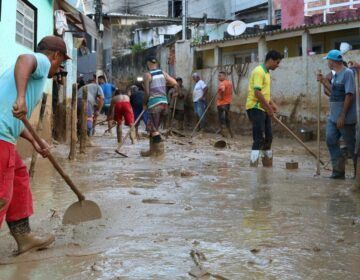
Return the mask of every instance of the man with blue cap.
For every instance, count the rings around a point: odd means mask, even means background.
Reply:
[[[332,174],[330,178],[335,179],[345,179],[345,166],[346,158],[341,152],[339,142],[340,137],[342,136],[346,144],[349,153],[353,159],[354,167],[356,163],[355,148],[355,128],[356,122],[355,81],[353,71],[344,66],[342,54],[339,50],[331,50],[324,59],[328,60],[328,65],[330,69],[335,71],[333,78],[333,82],[331,83],[324,77],[320,74],[318,74],[317,79],[323,83],[326,88],[330,89],[330,113],[326,127],[326,141],[331,158],[332,168]]]

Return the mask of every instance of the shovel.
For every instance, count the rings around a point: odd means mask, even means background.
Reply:
[[[212,98],[208,105],[207,106],[203,114],[200,118],[198,122],[192,132],[190,136],[190,140],[189,143],[192,143],[191,139],[192,139],[198,127],[205,116],[208,110],[214,101],[217,95],[216,93]]]
[[[66,174],[50,152],[47,157],[54,167],[56,169],[72,190],[77,196],[79,201],[74,203],[65,211],[63,219],[63,224],[76,224],[87,221],[91,220],[100,219],[102,215],[99,206],[94,202],[89,200],[85,200],[85,197],[78,189],[67,174]],[[43,149],[47,148],[46,147],[25,116],[22,120],[25,126],[34,138],[38,145]]]

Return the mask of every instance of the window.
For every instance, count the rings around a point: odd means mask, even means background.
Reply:
[[[16,21],[16,42],[23,45],[32,50],[36,49],[35,48],[36,36],[35,30],[36,26],[36,8],[26,1],[24,0],[17,0]]]
[[[180,17],[182,13],[182,1],[180,0],[169,0],[168,3],[168,16],[171,17]]]
[[[277,25],[281,25],[281,9],[277,9],[279,10],[275,10],[275,24]]]

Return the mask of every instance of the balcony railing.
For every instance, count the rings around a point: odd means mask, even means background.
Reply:
[[[304,12],[305,16],[308,16],[314,12],[324,13],[324,20],[326,23],[326,14],[332,12],[332,9],[346,7],[352,9],[353,9],[355,4],[360,4],[360,0],[348,0],[347,2],[335,3],[330,3],[333,1],[329,0],[324,1],[318,0],[304,0]],[[312,7],[311,3],[319,3],[320,1],[321,3],[325,2],[325,4],[318,6],[319,5],[313,6]]]

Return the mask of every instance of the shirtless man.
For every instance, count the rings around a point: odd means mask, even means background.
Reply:
[[[127,94],[123,93],[116,89],[114,96],[111,101],[110,108],[110,112],[108,116],[108,121],[115,120],[117,123],[117,140],[119,145],[123,144],[122,143],[122,119],[125,118],[125,125],[130,126],[130,137],[132,144],[136,143],[135,129],[134,124],[134,115],[132,107],[130,102],[130,98]]]

